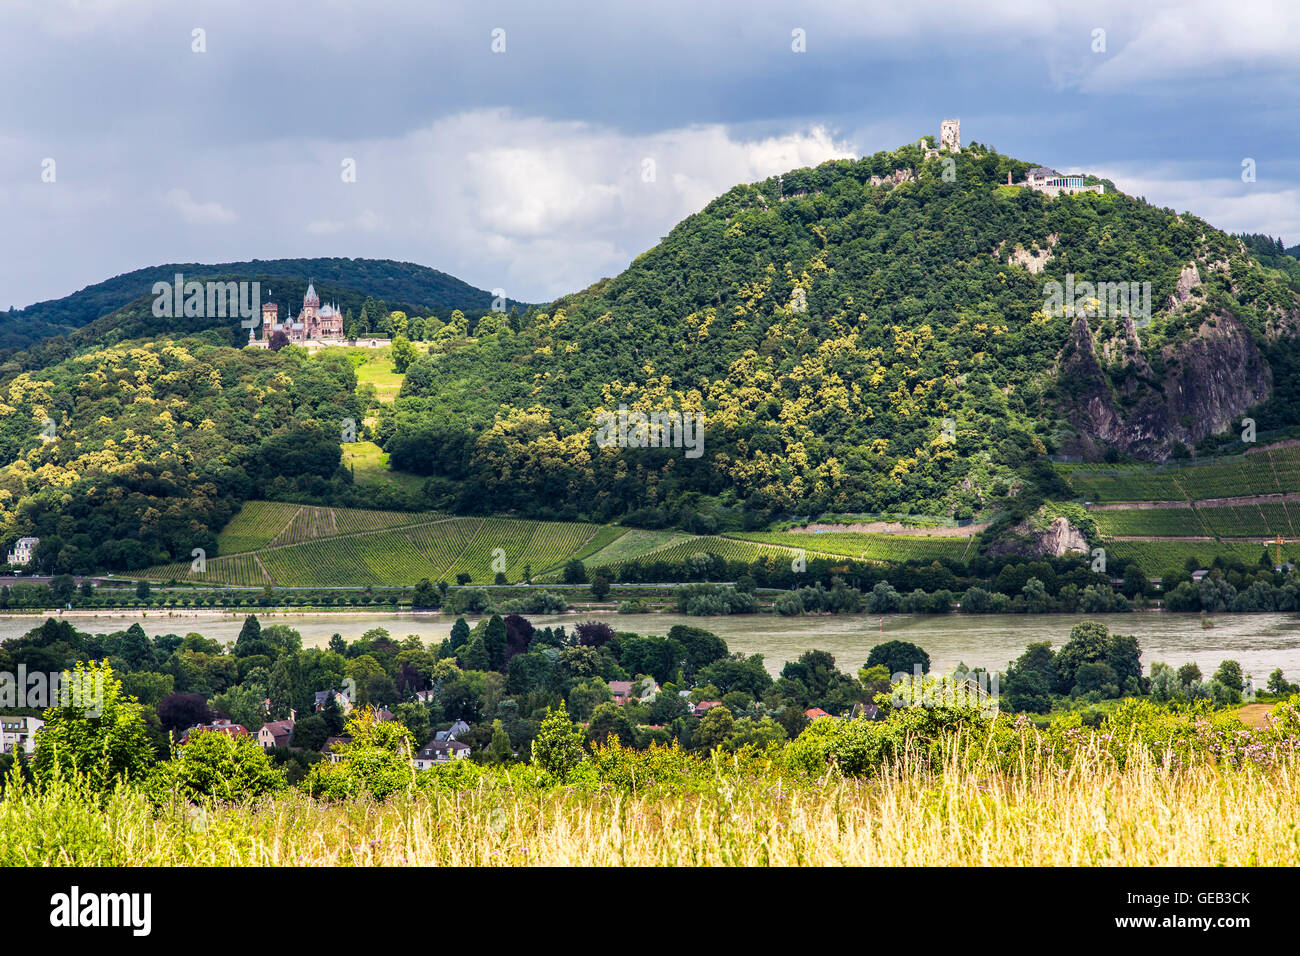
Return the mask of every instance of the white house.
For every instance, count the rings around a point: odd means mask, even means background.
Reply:
[[[1104,184],[1086,185],[1086,177],[1076,174],[1064,175],[1053,169],[1042,167],[1032,167],[1027,173],[1024,185],[1032,189],[1054,196],[1064,193],[1091,192],[1104,193]]]
[[[24,566],[30,564],[33,558],[35,549],[39,543],[40,539],[36,537],[24,537],[17,540],[14,548],[8,555],[8,564],[14,566]]]
[[[426,746],[419,751],[414,759],[416,770],[423,770],[457,759],[463,759],[469,756],[471,749],[467,744],[451,739],[430,741]]]
[[[31,756],[35,750],[35,740],[37,732],[43,727],[43,720],[34,717],[22,716],[2,716],[0,720],[0,753],[10,753],[21,752]]]

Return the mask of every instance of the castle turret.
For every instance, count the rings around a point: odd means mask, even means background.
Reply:
[[[268,339],[278,325],[278,306],[270,302],[261,304],[263,337]]]
[[[952,152],[959,153],[961,148],[960,119],[941,121],[940,142],[940,148],[946,148]]]

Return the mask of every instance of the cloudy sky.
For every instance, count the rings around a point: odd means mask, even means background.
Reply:
[[[683,218],[732,185],[839,156],[863,155],[937,132],[941,118],[960,117],[964,137],[1064,171],[1090,170],[1159,205],[1192,211],[1225,230],[1266,232],[1300,243],[1300,128],[1294,107],[1300,79],[1300,4],[1252,0],[1038,3],[1029,0],[934,3],[795,0],[364,0],[0,0],[0,308],[61,296],[116,274],[163,262],[321,256],[385,257],[422,263],[524,301],[544,301],[618,272]],[[1255,182],[1242,182],[1242,163],[1254,160]]]

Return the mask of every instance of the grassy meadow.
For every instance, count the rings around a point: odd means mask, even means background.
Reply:
[[[293,791],[253,803],[169,807],[157,813],[139,793],[119,789],[98,807],[61,788],[0,800],[0,865],[217,866],[417,865],[422,866],[761,866],[876,865],[909,866],[1028,865],[1041,866],[1137,866],[1300,865],[1300,758],[1292,751],[1270,767],[1203,762],[1179,769],[1144,754],[1119,765],[1096,749],[1083,748],[1063,765],[1029,745],[1007,770],[989,769],[959,750],[980,745],[972,740],[951,745],[938,771],[918,754],[905,755],[869,779],[847,778],[832,771],[812,780],[761,773],[738,758],[717,757],[714,775],[690,787],[536,787],[522,770],[516,787],[507,772],[484,777],[477,786],[425,789],[411,796],[320,802]]]

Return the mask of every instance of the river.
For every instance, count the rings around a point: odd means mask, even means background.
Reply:
[[[775,675],[783,663],[812,648],[830,651],[841,668],[851,673],[864,663],[872,645],[897,638],[920,645],[931,657],[934,669],[948,670],[958,663],[1002,670],[1033,641],[1049,640],[1058,649],[1068,638],[1070,627],[1084,619],[1101,620],[1116,632],[1138,636],[1145,671],[1156,660],[1176,666],[1194,661],[1208,677],[1224,659],[1234,659],[1261,686],[1271,671],[1280,666],[1292,681],[1300,679],[1300,614],[1227,614],[1215,617],[1215,627],[1203,627],[1199,616],[1156,612],[1104,615],[892,615],[881,617],[861,615],[787,618],[771,615],[694,618],[671,614],[575,614],[529,617],[536,626],[571,625],[590,619],[604,619],[620,631],[662,635],[677,623],[705,628],[724,638],[732,651],[763,654],[767,668]],[[335,632],[352,640],[371,628],[384,627],[397,640],[413,633],[425,641],[439,641],[448,635],[454,618],[437,612],[357,612],[323,613],[274,612],[257,615],[264,624],[289,624],[301,633],[305,647],[324,647]],[[224,641],[236,639],[245,614],[203,611],[99,613],[72,611],[61,615],[81,631],[109,633],[139,621],[149,635],[198,633]],[[0,615],[0,640],[23,634],[46,619],[41,615]]]

